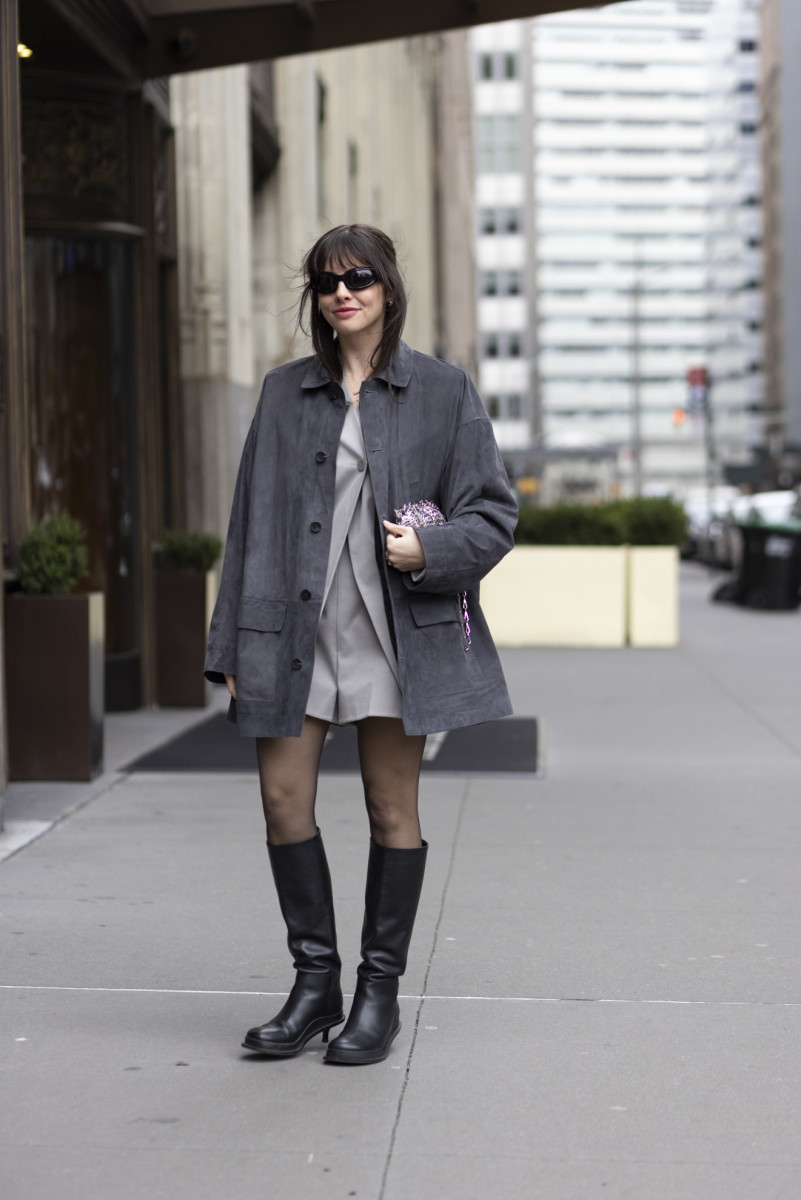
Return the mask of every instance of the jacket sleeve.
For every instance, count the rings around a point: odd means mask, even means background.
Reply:
[[[477,586],[480,581],[512,548],[518,510],[486,410],[470,378],[465,374],[459,421],[441,480],[440,503],[446,518],[446,525],[421,527],[417,530],[426,558],[425,568],[415,581],[410,573],[404,573],[403,579],[410,591],[445,593],[467,591]]]
[[[212,683],[225,683],[225,673],[235,675],[237,670],[237,625],[247,536],[250,487],[256,437],[256,422],[254,418],[244,446],[234,494],[226,544],[220,587],[211,622],[204,673]]]

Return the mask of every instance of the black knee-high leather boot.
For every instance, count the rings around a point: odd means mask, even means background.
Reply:
[[[330,875],[319,829],[314,837],[299,843],[267,846],[281,910],[287,927],[289,948],[297,971],[295,982],[284,1006],[273,1020],[248,1032],[242,1045],[247,1049],[276,1056],[291,1056],[299,1053],[311,1038],[322,1032],[324,1041],[328,1041],[328,1030],[344,1020],[340,979],[341,962],[337,950],[334,911]]]
[[[324,1062],[340,1064],[368,1064],[384,1061],[401,1027],[398,1002],[399,978],[405,971],[409,947],[423,881],[428,844],[424,842],[419,849],[400,849],[383,847],[371,840],[365,896],[365,911],[362,935],[362,960],[357,971],[357,983],[352,1006],[345,1028],[329,1045]]]

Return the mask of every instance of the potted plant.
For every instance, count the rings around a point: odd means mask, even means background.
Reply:
[[[664,498],[639,498],[599,505],[577,504],[521,508],[515,548],[482,582],[482,606],[496,641],[502,645],[613,647],[675,645],[678,639],[678,548],[686,537],[686,517],[681,507]]]
[[[9,779],[88,781],[103,770],[104,658],[104,597],[101,592],[73,593],[74,587],[87,573],[86,535],[78,522],[66,516],[50,516],[31,528],[21,541],[18,574],[21,590],[8,594],[5,607],[8,713]]]
[[[222,551],[222,540],[211,534],[174,530],[165,532],[160,549],[156,583],[157,689],[157,701],[161,707],[204,707],[208,701],[208,685],[203,674],[207,635],[215,596],[215,574],[213,568]]]

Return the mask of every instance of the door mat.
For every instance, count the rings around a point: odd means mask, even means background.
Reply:
[[[455,774],[536,773],[538,765],[538,724],[535,718],[507,718],[428,737],[422,771],[437,771]],[[123,767],[126,772],[256,772],[254,739],[239,736],[234,725],[228,722],[224,714],[217,714]],[[337,727],[332,726],[322,754],[321,772],[359,772],[356,728],[351,726]]]

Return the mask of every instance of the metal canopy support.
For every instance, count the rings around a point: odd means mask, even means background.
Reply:
[[[254,61],[442,31],[511,19],[521,19],[568,9],[597,6],[597,0],[405,0],[401,3],[381,3],[373,0],[291,0],[237,7],[235,2],[193,12],[179,11],[165,12],[166,2],[153,2],[149,45],[145,58],[146,78]]]

